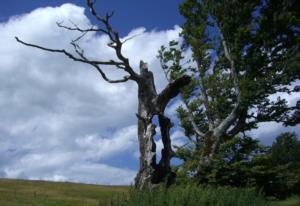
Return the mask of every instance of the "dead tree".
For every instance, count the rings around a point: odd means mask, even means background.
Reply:
[[[81,33],[79,37],[70,42],[76,54],[73,54],[64,49],[53,49],[26,42],[15,37],[18,42],[24,45],[40,49],[49,52],[60,53],[75,61],[84,63],[89,65],[96,69],[104,80],[110,83],[122,83],[130,80],[136,82],[138,87],[138,111],[136,115],[138,120],[138,137],[140,153],[140,165],[138,173],[135,179],[135,185],[137,189],[152,188],[152,186],[166,181],[170,183],[174,180],[175,174],[171,172],[170,161],[173,155],[169,131],[172,126],[170,119],[164,115],[164,111],[169,101],[178,95],[181,88],[190,83],[190,77],[185,75],[171,82],[158,94],[155,87],[153,73],[148,70],[147,64],[142,61],[140,63],[139,74],[134,70],[130,64],[129,59],[124,56],[122,52],[122,48],[125,41],[121,41],[119,33],[111,27],[110,20],[114,13],[112,13],[101,16],[95,11],[94,7],[95,1],[87,0],[86,3],[92,15],[96,18],[99,23],[99,28],[92,27],[84,29],[75,24],[70,27],[66,26],[61,23],[57,23],[58,26],[68,30],[77,31]],[[86,56],[83,49],[79,46],[78,42],[87,32],[95,32],[109,36],[110,42],[107,47],[113,48],[118,60],[110,60],[106,61],[96,60],[92,60]],[[161,131],[161,137],[163,144],[163,148],[161,152],[161,158],[159,162],[156,162],[156,146],[153,138],[156,126],[153,121],[154,116],[158,116],[158,120]],[[121,79],[110,79],[101,68],[104,65],[114,66],[118,70],[126,71],[126,75]]]

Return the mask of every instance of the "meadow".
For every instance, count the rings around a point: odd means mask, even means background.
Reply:
[[[0,179],[0,206],[197,206],[248,206],[300,206],[300,197],[294,196],[285,200],[267,200],[262,196],[249,189],[223,188],[198,188],[193,186],[177,187],[172,188],[168,191],[159,188],[155,193],[143,192],[135,192],[131,190],[129,186],[107,186],[71,183],[39,181]]]
[[[20,180],[0,179],[0,206],[106,206],[110,204],[111,199],[117,196],[121,196],[129,191],[129,186],[104,186],[83,184],[54,182]]]

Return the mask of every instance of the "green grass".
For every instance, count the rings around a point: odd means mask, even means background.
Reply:
[[[40,181],[12,180],[4,179],[0,179],[0,205],[3,206],[105,206],[109,205],[111,199],[116,196],[120,196],[127,193],[130,187],[124,186],[108,186],[90,185],[84,184],[64,183],[60,183]]]
[[[300,196],[295,196],[283,201],[267,201],[260,195],[249,189],[224,188],[213,188],[211,187],[205,188],[190,186],[173,187],[169,190],[159,189],[154,192],[142,192],[130,191],[129,186],[107,186],[67,183],[50,182],[40,181],[16,180],[0,179],[0,206],[203,206],[266,206],[300,206]]]
[[[265,206],[272,205],[272,203],[266,200],[265,200],[263,196],[258,194],[254,191],[250,189],[245,189],[225,187],[214,188],[212,187],[205,187],[207,188],[192,186],[179,186],[168,189],[168,191],[164,189],[160,189],[150,192],[141,192],[133,191],[129,193],[129,197],[121,198],[112,205],[115,206]]]

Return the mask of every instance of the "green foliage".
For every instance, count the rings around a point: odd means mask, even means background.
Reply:
[[[271,148],[271,157],[274,164],[280,165],[284,165],[288,164],[290,168],[291,167],[296,168],[300,168],[300,142],[297,138],[296,134],[294,133],[283,133],[277,137]]]
[[[300,184],[299,150],[300,152],[299,141],[294,134],[285,133],[277,137],[272,147],[265,147],[259,144],[257,140],[254,140],[248,137],[242,138],[236,137],[222,144],[218,153],[215,158],[207,162],[201,157],[201,147],[198,147],[198,151],[194,148],[180,148],[178,151],[178,156],[185,160],[183,164],[177,168],[178,177],[178,181],[183,183],[191,181],[206,185],[244,187],[254,187],[257,191],[261,191],[267,196],[273,196],[282,199],[293,194],[300,194],[299,188]]]
[[[274,121],[283,123],[287,125],[296,125],[300,122],[299,113],[300,99],[296,106],[290,106],[284,98],[279,98],[271,101],[268,96],[281,92],[290,94],[300,91],[297,85],[291,86],[292,82],[299,80],[300,60],[300,24],[299,13],[296,8],[300,4],[293,0],[272,0],[264,1],[258,0],[234,1],[202,0],[185,0],[180,6],[180,12],[185,19],[182,29],[183,43],[171,42],[168,48],[162,46],[158,56],[169,79],[172,80],[185,73],[191,75],[194,79],[190,88],[183,91],[183,96],[187,106],[191,107],[189,112],[184,106],[178,109],[181,125],[186,131],[186,135],[190,137],[198,135],[191,125],[191,119],[186,113],[192,114],[192,118],[203,133],[207,132],[209,123],[216,126],[229,114],[237,103],[238,94],[241,104],[236,124],[239,120],[241,126],[234,132],[233,136],[238,133],[256,128],[259,122]],[[237,80],[237,85],[234,84],[232,66],[226,55],[224,41],[234,64]],[[192,50],[192,58],[186,61],[183,55],[183,51]]]
[[[286,182],[287,186],[287,192],[296,194],[300,195],[300,142],[297,138],[296,133],[283,133],[277,137],[271,148],[270,154],[272,165],[277,166],[277,168],[282,168],[279,174],[281,174]]]
[[[201,187],[189,185],[184,186],[176,186],[168,189],[158,188],[152,191],[132,191],[129,196],[129,197],[121,199],[112,203],[111,206],[261,206],[271,205],[262,196],[254,191],[249,189],[241,189],[226,187],[220,187],[216,188],[212,187]]]
[[[190,74],[193,78],[192,84],[182,92],[184,105],[177,109],[180,124],[191,143],[182,148],[177,148],[177,156],[185,161],[183,165],[177,168],[178,180],[184,182],[191,180],[202,184],[244,187],[249,186],[261,190],[267,195],[283,198],[291,194],[299,192],[299,141],[292,134],[284,134],[280,136],[271,148],[264,147],[250,138],[239,138],[235,136],[257,127],[260,122],[274,121],[293,126],[300,122],[299,114],[300,100],[295,105],[288,105],[284,95],[271,99],[270,95],[287,94],[295,94],[300,91],[298,84],[300,77],[300,21],[297,0],[247,0],[243,1],[235,0],[230,1],[208,0],[185,0],[180,6],[180,12],[185,19],[182,29],[183,42],[171,42],[168,48],[163,46],[159,52],[159,57],[167,76],[171,81],[183,74]],[[230,114],[234,114],[234,118],[220,136],[220,143],[216,146],[217,152],[208,155],[204,152],[209,144],[207,140],[225,120]],[[192,51],[192,58],[187,61],[183,54],[188,51]],[[218,142],[218,137],[213,137],[208,141]]]
[[[177,48],[179,43],[176,41],[170,41],[169,44],[169,51],[168,49],[167,51],[165,46],[161,46],[159,53],[157,57],[161,60],[161,64],[167,78],[176,79],[184,74],[187,71],[184,69],[182,69],[180,63],[183,58],[181,50]],[[172,62],[172,64],[167,66],[166,64],[169,62]]]

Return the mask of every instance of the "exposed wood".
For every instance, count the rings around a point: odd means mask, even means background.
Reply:
[[[155,185],[166,181],[170,184],[174,181],[175,175],[171,170],[170,163],[173,153],[171,145],[171,141],[169,131],[172,125],[170,119],[164,116],[164,110],[169,101],[177,95],[182,87],[189,83],[190,77],[186,76],[179,79],[178,80],[168,84],[162,92],[158,95],[155,88],[153,73],[148,70],[147,64],[141,61],[140,66],[140,75],[141,81],[138,82],[138,95],[139,99],[138,118],[138,134],[140,150],[140,168],[135,180],[135,186],[140,189],[142,189],[146,187],[151,188]],[[156,162],[156,146],[153,137],[155,134],[155,126],[153,123],[153,117],[158,114],[161,133],[161,137],[163,144],[162,154],[159,163]]]
[[[169,83],[162,92],[158,95],[157,100],[157,104],[159,107],[159,111],[163,112],[169,101],[180,93],[180,89],[186,85],[191,81],[191,78],[189,76],[185,75],[181,77],[172,82]]]

